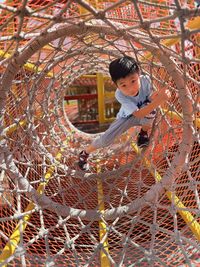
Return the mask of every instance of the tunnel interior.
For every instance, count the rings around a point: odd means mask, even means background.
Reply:
[[[0,5],[1,22],[0,47],[1,72],[0,95],[1,134],[0,139],[0,215],[0,249],[0,262],[9,266],[179,266],[186,264],[198,264],[199,254],[200,227],[199,223],[200,157],[199,131],[200,123],[199,114],[200,54],[199,7],[192,1],[124,1],[36,1],[16,1],[3,1]],[[101,133],[83,131],[73,124],[71,112],[66,104],[65,99],[76,80],[87,75],[94,75],[97,86],[100,79],[109,79],[108,67],[111,60],[124,55],[130,55],[138,61],[142,72],[150,77],[154,91],[160,90],[164,87],[170,90],[171,98],[159,107],[151,132],[149,147],[141,150],[135,144],[139,126],[132,129],[121,136],[108,147],[98,150],[89,157],[90,171],[85,173],[78,168],[77,159],[79,152]]]

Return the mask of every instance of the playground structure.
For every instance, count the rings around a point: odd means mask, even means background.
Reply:
[[[119,111],[120,105],[115,98],[114,95],[116,89],[114,85],[111,81],[110,77],[102,75],[99,73],[96,74],[84,75],[73,82],[73,83],[67,90],[67,95],[65,95],[64,100],[66,100],[66,113],[71,123],[77,127],[85,132],[89,132],[93,133],[100,132],[108,128],[109,124],[113,121],[116,116],[117,112]]]
[[[11,1],[7,0],[0,4],[0,63],[1,76],[0,87],[0,194],[0,241],[1,247],[0,262],[1,266],[113,266],[198,266],[200,255],[200,202],[199,198],[200,182],[199,106],[200,92],[200,9],[194,1],[167,1],[163,0],[151,1],[73,1],[49,0]],[[104,106],[103,76],[108,76],[109,61],[125,53],[134,56],[141,64],[141,69],[151,77],[154,91],[165,86],[173,93],[171,99],[159,109],[151,134],[151,145],[146,149],[141,151],[134,143],[138,128],[123,135],[110,146],[95,153],[90,157],[91,173],[84,173],[76,167],[77,156],[81,149],[96,136],[82,132],[73,126],[68,117],[65,102],[65,98],[70,87],[79,77],[96,74],[100,90],[98,96],[99,108]],[[105,115],[99,110],[99,121],[103,120]]]

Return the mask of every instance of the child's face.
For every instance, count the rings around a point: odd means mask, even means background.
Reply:
[[[130,74],[124,78],[117,80],[116,84],[119,90],[122,91],[123,94],[127,96],[136,96],[138,94],[140,86],[140,80],[139,73],[132,73],[134,74]]]

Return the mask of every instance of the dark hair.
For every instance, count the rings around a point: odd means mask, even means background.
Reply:
[[[125,78],[128,75],[137,72],[138,74],[139,70],[139,66],[135,59],[129,56],[125,56],[120,58],[119,58],[112,61],[109,66],[109,72],[111,77],[114,83],[115,82],[121,78]]]

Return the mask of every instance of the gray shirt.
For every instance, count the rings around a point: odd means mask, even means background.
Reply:
[[[135,96],[127,96],[122,93],[119,89],[116,90],[115,95],[116,98],[121,105],[121,107],[117,115],[117,118],[125,118],[130,116],[134,112],[138,110],[142,107],[150,103],[149,96],[151,95],[152,91],[152,87],[150,78],[146,75],[141,75],[140,77],[140,81],[141,85],[139,89],[139,93]]]

